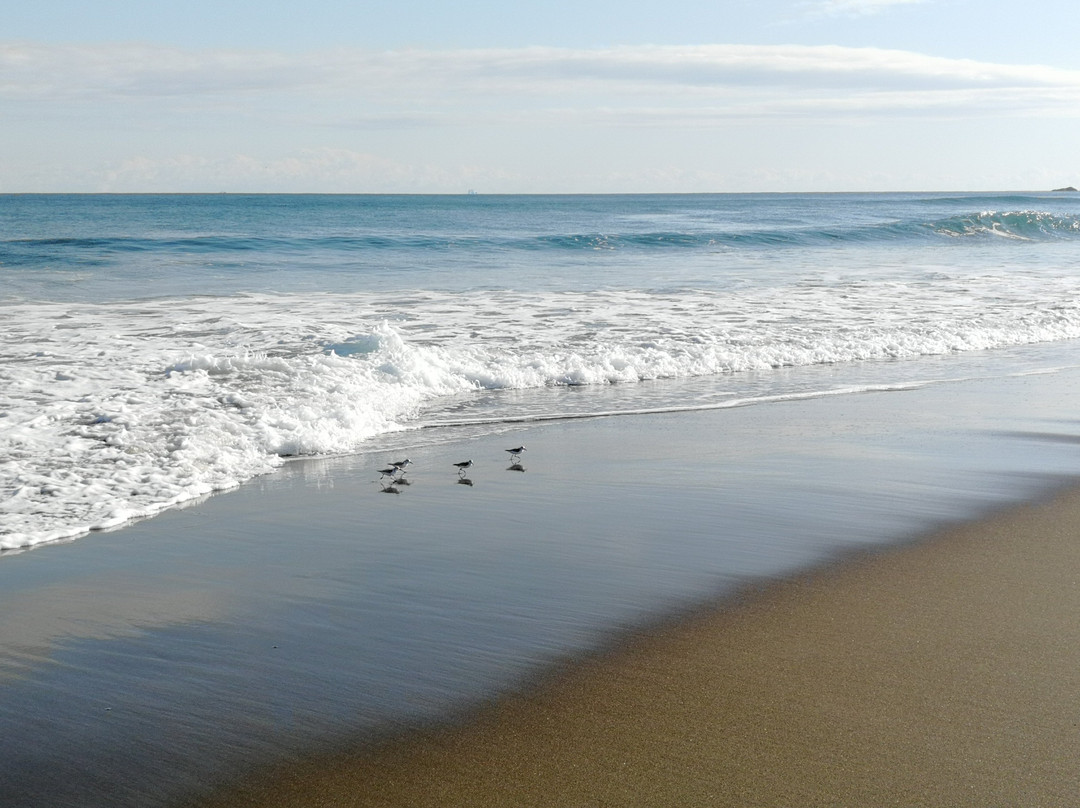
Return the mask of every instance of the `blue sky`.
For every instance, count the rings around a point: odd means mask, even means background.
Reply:
[[[49,191],[573,192],[927,190],[1021,190],[1080,184],[1080,11],[1060,0],[1023,6],[998,0],[674,0],[664,3],[556,2],[527,6],[486,2],[440,3],[410,0],[389,3],[192,1],[179,3],[38,0],[6,8],[0,32],[0,192]]]

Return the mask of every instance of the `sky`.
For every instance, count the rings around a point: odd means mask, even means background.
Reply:
[[[139,0],[0,0],[0,192],[542,193],[1036,190],[1080,184],[1080,12],[1071,0],[1018,4],[1013,0],[619,0],[551,0],[545,3],[306,0],[187,0],[183,3]]]

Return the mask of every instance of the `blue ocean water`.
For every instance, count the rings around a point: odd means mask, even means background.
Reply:
[[[401,431],[499,430],[510,422],[692,408],[752,406],[755,402],[932,383],[948,378],[1050,370],[1070,353],[1016,350],[1037,345],[1068,347],[1080,334],[1080,195],[1056,193],[944,194],[522,196],[0,195],[0,549],[23,548],[122,524],[275,470],[289,457],[367,452]],[[554,395],[569,386],[586,394],[572,397]]]

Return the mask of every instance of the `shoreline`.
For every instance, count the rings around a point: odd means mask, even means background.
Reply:
[[[421,730],[369,749],[272,768],[195,806],[281,808],[319,804],[339,806],[581,806],[912,805],[1067,804],[1080,788],[1080,712],[1075,703],[1080,676],[1080,488],[1076,485],[1046,501],[1010,507],[983,519],[947,528],[908,544],[871,551],[781,580],[752,586],[722,603],[627,638],[616,646],[543,677],[534,689],[500,698],[458,726]]]
[[[264,798],[274,796],[249,779],[310,781],[307,767],[272,776],[273,766],[334,754],[332,769],[356,772],[337,754],[394,737],[383,763],[410,780],[404,761],[427,760],[447,743],[442,732],[412,733],[453,721],[498,723],[521,743],[585,740],[545,781],[493,798],[490,805],[545,804],[576,792],[562,781],[585,762],[619,760],[639,778],[630,797],[613,783],[620,804],[663,805],[668,793],[649,803],[656,761],[700,768],[709,734],[703,731],[686,754],[681,727],[655,718],[635,735],[627,721],[667,702],[692,719],[702,710],[693,685],[705,676],[699,664],[672,674],[660,662],[686,659],[667,630],[698,626],[703,605],[760,603],[792,582],[819,581],[827,593],[835,570],[863,567],[915,538],[1049,494],[1080,479],[1074,411],[1080,369],[715,411],[546,424],[434,442],[402,442],[379,453],[291,463],[240,488],[117,530],[4,558],[0,570],[0,803],[37,808],[172,808],[212,789],[246,783]],[[579,678],[595,670],[600,693],[633,684],[628,696],[599,710],[599,700],[580,696],[544,726],[528,725],[516,704]],[[798,702],[799,684],[761,694],[763,715]],[[377,469],[409,456],[408,485],[386,486]],[[754,749],[756,712],[752,723],[723,719],[743,748]],[[745,671],[709,688],[749,700]],[[893,598],[920,588],[887,573],[878,582]],[[644,667],[624,662],[650,643],[669,650]],[[521,464],[508,464],[505,448],[526,444]],[[662,688],[642,704],[630,698],[650,684]],[[689,650],[726,634],[704,629]],[[514,773],[518,757],[483,764]],[[474,459],[464,480],[453,463]],[[544,755],[507,744],[538,763]],[[797,608],[781,625],[799,626]],[[888,631],[883,651],[899,648]]]

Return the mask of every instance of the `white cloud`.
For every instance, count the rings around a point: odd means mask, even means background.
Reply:
[[[49,45],[30,43],[0,44],[0,92],[11,97],[53,98],[68,100],[80,97],[198,95],[287,89],[302,86],[305,81],[317,80],[311,69],[293,57],[271,52],[210,51],[188,51],[175,48],[133,44],[115,45]]]
[[[413,50],[389,52],[339,50],[299,56],[273,52],[195,51],[144,46],[60,46],[0,44],[0,95],[13,100],[68,103],[81,99],[97,102],[186,97],[216,101],[224,97],[243,101],[270,95],[301,95],[310,100],[329,97],[382,104],[391,109],[420,111],[491,102],[502,108],[532,106],[538,98],[556,98],[563,104],[586,105],[598,95],[636,96],[663,95],[670,106],[699,101],[703,93],[719,97],[749,90],[774,92],[798,102],[802,93],[898,92],[951,92],[959,89],[1023,92],[1034,106],[1080,95],[1080,71],[1036,65],[1008,65],[928,56],[905,51],[831,46],[775,46],[715,45],[684,47],[625,47],[587,50],[540,48],[440,51]]]

